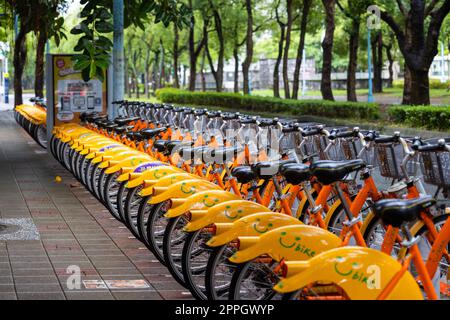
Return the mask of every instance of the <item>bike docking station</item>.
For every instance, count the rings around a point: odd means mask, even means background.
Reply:
[[[80,124],[80,114],[88,112],[94,112],[100,114],[107,114],[112,102],[112,73],[111,66],[105,73],[103,81],[97,78],[93,78],[87,82],[83,81],[81,70],[74,70],[73,54],[46,54],[46,73],[47,125],[47,129],[48,139],[50,140],[54,126],[70,123]]]

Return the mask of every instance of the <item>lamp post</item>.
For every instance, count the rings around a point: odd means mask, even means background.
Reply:
[[[302,69],[303,67],[302,76],[302,98],[304,98],[306,94],[306,51],[307,50],[303,49],[303,54]]]
[[[444,55],[445,53],[444,44],[441,40],[441,83],[445,83],[446,82],[445,69],[445,63],[444,59],[445,59]]]
[[[119,101],[123,100],[124,94],[124,73],[125,69],[124,60],[124,0],[113,0],[113,77],[114,81],[113,92],[113,101]],[[110,116],[115,117],[117,112],[113,106],[114,109],[108,113]]]
[[[368,102],[370,103],[374,102],[373,89],[372,72],[372,68],[371,45],[371,30],[372,29],[368,28],[368,37],[367,35],[368,43],[368,91],[369,89],[368,96]]]

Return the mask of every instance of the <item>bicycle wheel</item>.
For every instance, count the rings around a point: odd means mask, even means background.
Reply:
[[[182,272],[182,268],[181,263],[183,246],[186,239],[187,235],[183,230],[183,228],[188,222],[185,216],[183,215],[178,217],[169,219],[166,229],[164,233],[163,244],[163,253],[167,268],[177,282],[184,286],[185,284]]]
[[[272,269],[278,264],[272,260],[268,263],[257,258],[251,261],[239,265],[235,271],[231,283],[229,293],[229,300],[280,300],[283,296],[272,289],[274,285],[280,281],[280,277]]]
[[[86,183],[85,184],[88,190],[93,194],[94,194],[94,191],[92,187],[92,180],[91,182],[92,173],[95,168],[95,164],[94,164],[90,161],[89,161],[85,172],[84,179]]]
[[[137,222],[138,216],[139,206],[142,198],[138,193],[143,189],[143,185],[139,186],[131,189],[127,189],[128,191],[125,201],[124,205],[125,211],[124,209],[125,217],[125,223],[136,238],[142,241],[142,238],[138,228],[138,220]]]
[[[118,220],[122,222],[122,220],[118,212],[117,207],[117,196],[120,184],[116,179],[117,179],[119,175],[118,171],[114,173],[109,175],[106,179],[105,184],[103,190],[103,198],[105,199],[105,203],[111,214]]]
[[[141,241],[148,247],[149,247],[149,241],[147,235],[147,225],[150,214],[152,211],[153,205],[152,205],[147,202],[151,199],[150,195],[140,199],[137,218],[137,226],[138,232],[140,236]]]
[[[105,168],[101,170],[98,182],[97,183],[97,190],[99,197],[100,201],[106,206],[106,201],[104,197],[104,188],[106,181],[106,180],[108,177],[108,176],[105,171],[106,171],[106,168]]]
[[[102,198],[101,200],[100,191],[99,193],[100,187],[99,188],[101,176],[104,172],[104,169],[100,168],[99,167],[99,163],[96,163],[92,172],[91,177],[90,179],[93,192],[94,190],[94,195],[99,201],[103,202]]]
[[[202,229],[195,232],[188,233],[188,234],[183,247],[182,258],[182,271],[185,284],[195,298],[201,300],[207,300],[205,285],[205,281],[206,269],[210,254],[212,252],[212,248],[206,246],[206,242],[212,237],[211,233],[206,229]]]
[[[227,300],[229,295],[229,291],[232,278],[237,265],[228,260],[236,251],[236,246],[230,243],[213,249],[208,260],[205,276],[205,289],[208,300]]]
[[[48,143],[47,142],[47,131],[45,126],[43,125],[38,125],[35,131],[36,140],[43,148],[47,148]]]
[[[439,262],[439,266],[437,270],[434,278],[437,277],[435,282],[438,282],[440,294],[445,296],[448,298],[450,295],[450,278],[449,274],[450,264],[450,259],[448,256],[444,255]],[[431,245],[427,238],[428,229],[425,225],[413,236],[417,236],[422,238],[422,243],[418,244],[420,249],[423,255],[429,254],[432,244]],[[442,214],[444,215],[437,216],[433,218],[433,223],[437,231],[440,232],[440,231],[449,218],[450,216],[449,214]],[[418,274],[414,266],[412,266],[410,272],[416,277]],[[447,243],[447,253],[450,252],[450,243]],[[424,250],[429,252],[422,252]]]
[[[75,151],[72,149],[70,147],[67,143],[65,143],[61,145],[60,152],[60,156],[61,162],[66,169],[72,172],[73,172],[70,166],[70,161],[73,156]]]
[[[170,206],[169,200],[168,201],[153,205],[147,221],[147,227],[146,232],[148,241],[148,245],[150,250],[161,263],[166,264],[163,252],[163,244],[164,234],[168,223],[168,219],[163,216],[169,210]]]
[[[125,203],[125,199],[129,190],[130,189],[126,188],[127,181],[123,182],[121,182],[118,189],[116,201],[116,205],[117,211],[123,222],[126,223],[125,216],[125,207],[124,209]]]

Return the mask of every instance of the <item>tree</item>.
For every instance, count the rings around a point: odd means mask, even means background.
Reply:
[[[76,62],[74,67],[82,72],[83,79],[86,81],[94,77],[101,79],[110,62],[110,54],[113,44],[106,36],[113,31],[111,11],[113,7],[113,0],[81,0],[80,3],[84,6],[80,14],[84,20],[75,28],[71,30],[72,34],[81,36],[74,50],[81,53],[74,58]],[[187,24],[190,16],[190,10],[185,3],[175,0],[124,0],[125,28],[131,25],[136,25],[144,31],[145,27],[144,23],[150,15],[153,15],[155,24],[162,22],[167,27],[171,22],[175,22],[180,29]]]
[[[223,7],[221,3],[216,3],[212,0],[208,0],[209,5],[212,12],[217,39],[218,45],[217,71],[214,65],[209,48],[208,42],[206,43],[205,48],[211,71],[215,79],[216,85],[216,91],[220,93],[223,89],[223,74],[224,70],[225,48],[225,40],[223,24],[221,14],[219,7]]]
[[[313,0],[302,0],[302,11],[301,15],[300,24],[299,43],[297,51],[293,81],[292,98],[297,100],[298,96],[300,77],[300,73],[303,57],[305,45],[305,41],[307,30],[308,24],[308,20],[310,12],[311,7],[313,4]]]
[[[438,45],[440,30],[444,20],[450,11],[450,0],[409,0],[409,9],[404,0],[396,0],[398,17],[394,16],[387,0],[379,3],[383,7],[381,11],[381,18],[392,30],[396,36],[399,48],[405,60],[406,70],[405,79],[405,86],[403,104],[426,105],[430,104],[429,85],[429,80],[428,73],[431,65],[438,51]],[[410,85],[406,81],[410,76]]]
[[[64,18],[59,15],[67,9],[67,1],[45,1],[37,3],[34,14],[38,17],[34,31],[37,37],[36,61],[35,70],[35,95],[39,97],[43,97],[44,81],[44,61],[45,45],[49,39],[54,38],[56,46],[59,46],[61,39],[67,39],[67,38],[64,32]]]
[[[245,6],[247,14],[247,24],[246,47],[246,55],[245,59],[242,64],[243,80],[243,90],[246,95],[250,94],[249,72],[253,57],[253,15],[252,0],[245,0]]]
[[[273,78],[273,88],[274,96],[279,98],[280,96],[279,79],[280,67],[283,55],[283,47],[285,39],[286,29],[286,23],[281,20],[279,9],[282,0],[279,0],[276,5],[275,10],[275,15],[277,23],[279,27],[279,33],[280,33],[278,45],[278,53],[274,67]]]
[[[334,31],[335,29],[335,8],[336,0],[322,0],[325,12],[325,34],[324,38],[322,42],[323,56],[322,73],[321,88],[321,92],[324,100],[334,100],[331,83],[332,62],[333,54]]]
[[[283,80],[285,96],[286,99],[290,99],[290,84],[288,72],[289,48],[290,50],[291,39],[292,27],[294,19],[293,14],[293,0],[286,0],[286,5],[287,19],[285,37],[285,44],[283,58]]]
[[[197,70],[197,61],[205,43],[206,39],[204,36],[206,32],[202,32],[202,37],[200,41],[196,44],[195,39],[195,32],[196,20],[193,12],[190,19],[189,32],[188,48],[189,54],[189,82],[188,89],[191,91],[195,91],[195,87]],[[194,11],[193,2],[192,0],[189,0],[189,6],[190,10]]]
[[[367,5],[364,1],[347,1],[347,4],[345,6],[338,0],[336,0],[336,3],[344,15],[350,20],[350,24],[346,29],[349,35],[349,43],[348,48],[349,56],[348,60],[347,77],[347,100],[357,102],[356,89],[356,82],[357,60],[359,45],[360,32],[361,18],[361,14],[366,11]]]

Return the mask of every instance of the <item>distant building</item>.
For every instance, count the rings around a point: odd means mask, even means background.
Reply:
[[[262,90],[273,89],[273,77],[276,61],[275,59],[262,58],[253,64],[250,69],[251,90]],[[316,67],[316,60],[312,57],[308,57],[301,68],[300,77],[300,89],[303,83],[303,79],[305,79],[307,90],[320,90],[321,74]],[[224,67],[224,84],[223,82],[224,91],[232,92],[234,88],[234,80],[235,76],[234,65],[234,61],[230,60]],[[346,89],[347,72],[332,72],[332,84],[335,89]],[[213,76],[211,72],[204,72],[205,82],[205,90],[212,91],[216,89],[216,84]],[[357,80],[357,88],[363,88],[368,86],[368,72],[357,72],[356,76]],[[292,88],[293,77],[295,68],[295,59],[288,59],[288,76]],[[398,79],[400,74],[400,68],[398,63],[394,63],[394,80]],[[196,86],[197,90],[201,90],[202,86],[201,74],[199,73],[196,80]],[[280,64],[280,71],[279,78],[281,90],[284,86],[282,71],[282,64]],[[242,79],[242,69],[239,65],[239,87],[241,91],[243,86]],[[386,63],[382,76],[385,81],[389,78],[389,74]]]

